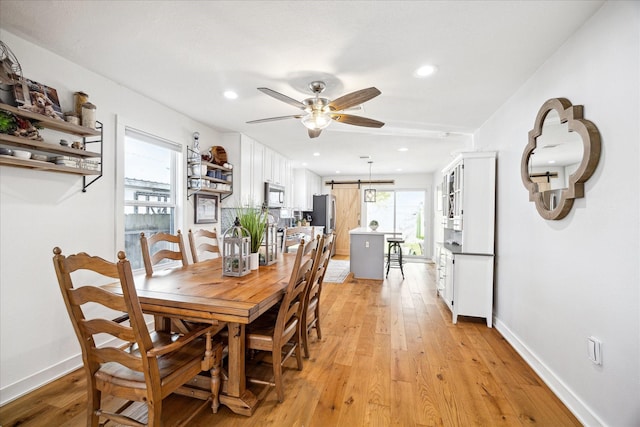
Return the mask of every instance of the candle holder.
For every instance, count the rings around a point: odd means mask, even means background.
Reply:
[[[277,229],[276,224],[268,224],[265,230],[265,236],[261,245],[259,249],[259,265],[271,265],[277,261],[277,246],[278,248],[277,239]]]
[[[249,260],[251,239],[247,230],[240,225],[239,218],[236,217],[234,225],[227,230],[223,235],[223,269],[222,274],[226,276],[234,276],[239,277],[250,273],[250,262]]]

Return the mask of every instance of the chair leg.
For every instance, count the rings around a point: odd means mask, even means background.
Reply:
[[[87,412],[87,425],[91,427],[99,427],[99,418],[98,411],[100,410],[101,400],[101,392],[95,388],[95,384],[88,384],[91,388],[88,393]]]
[[[282,378],[282,348],[274,348],[272,354],[272,360],[274,375],[274,381],[278,400],[281,404],[284,399],[284,392]]]
[[[304,357],[309,359],[310,355],[310,354],[308,342],[309,338],[309,327],[304,327],[302,333],[302,345],[304,352]]]
[[[321,340],[322,336],[320,325],[320,303],[319,300],[317,306],[316,304],[315,315],[315,327],[318,339],[319,340]]]

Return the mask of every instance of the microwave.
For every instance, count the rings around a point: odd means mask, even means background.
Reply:
[[[284,186],[279,185],[267,182],[265,182],[265,193],[264,197],[265,205],[269,208],[280,208],[284,206],[285,202],[285,190]]]

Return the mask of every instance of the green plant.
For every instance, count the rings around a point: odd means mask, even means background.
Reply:
[[[250,249],[252,253],[257,253],[262,243],[265,236],[265,232],[267,225],[267,221],[268,215],[259,208],[247,207],[249,208],[236,208],[236,215],[239,219],[241,226],[247,230],[251,239],[251,247]]]
[[[0,133],[8,134],[12,134],[18,127],[15,119],[15,116],[11,113],[3,111],[0,111]]]

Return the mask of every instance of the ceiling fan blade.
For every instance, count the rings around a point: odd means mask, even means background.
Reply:
[[[310,138],[315,138],[319,136],[322,130],[320,129],[308,129],[308,133]]]
[[[304,110],[307,106],[301,102],[289,97],[285,95],[265,87],[261,87],[257,89],[268,95],[295,107]]]
[[[342,114],[332,113],[331,116],[332,119],[342,123],[359,126],[377,128],[384,126],[384,123],[373,119],[357,116],[346,114]]]
[[[288,119],[292,118],[299,119],[303,117],[302,115],[290,115],[288,116],[283,116],[261,119],[249,121],[245,122],[248,124],[251,124],[267,122]]]
[[[381,93],[378,89],[374,87],[367,88],[347,94],[332,101],[328,106],[334,111],[340,111],[363,103],[381,94]]]

